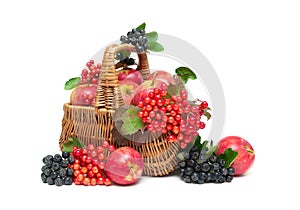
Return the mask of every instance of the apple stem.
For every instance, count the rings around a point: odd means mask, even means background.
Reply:
[[[245,148],[248,153],[253,154],[254,154],[254,150],[250,149],[247,145],[246,148]]]

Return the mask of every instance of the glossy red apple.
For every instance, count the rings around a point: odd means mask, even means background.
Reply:
[[[139,85],[143,82],[143,78],[142,74],[138,71],[136,70],[130,69],[128,70],[124,70],[118,71],[118,80],[121,81],[131,81],[138,84]]]
[[[92,106],[95,104],[95,100],[97,91],[97,85],[93,84],[83,84],[85,85],[80,85],[73,90],[70,97],[70,103],[71,105],[88,106]]]
[[[251,167],[252,166],[255,159],[255,155],[253,147],[252,147],[248,141],[240,137],[236,136],[229,136],[222,138],[218,143],[218,149],[216,153],[218,155],[224,153],[224,152],[227,148],[231,148],[239,153],[237,157],[234,161],[231,166],[234,168],[236,172],[235,175],[241,175],[246,173]]]
[[[130,105],[132,98],[133,98],[138,87],[138,84],[131,81],[124,80],[120,82],[119,83],[119,88],[120,88],[123,100],[126,105]]]
[[[144,164],[143,161],[142,157],[139,152],[138,152],[132,148],[128,147],[121,147],[110,154],[105,165],[105,171],[107,176],[114,182],[121,185],[128,185],[136,183],[141,178],[143,171]]]

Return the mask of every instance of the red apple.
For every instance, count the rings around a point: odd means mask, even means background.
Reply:
[[[231,148],[239,153],[237,157],[233,162],[231,166],[235,169],[236,172],[235,175],[240,175],[244,174],[250,169],[253,164],[255,157],[254,149],[252,147],[249,143],[249,142],[242,138],[237,136],[229,136],[222,138],[218,143],[218,149],[216,153],[218,155],[222,154],[227,148]]]
[[[133,98],[136,91],[138,87],[138,84],[131,81],[124,80],[120,82],[119,83],[119,87],[121,91],[122,97],[125,104],[128,105],[131,103],[132,98]]]
[[[143,82],[143,78],[142,74],[138,71],[136,70],[131,69],[127,70],[124,70],[118,71],[118,80],[121,81],[125,81],[123,80],[130,81],[131,81],[138,84],[139,85]]]
[[[138,152],[132,148],[128,147],[121,147],[110,154],[105,165],[105,171],[107,176],[114,182],[121,185],[129,185],[137,182],[140,178],[142,176],[144,164],[142,157],[139,152]]]
[[[86,84],[76,87],[72,92],[70,98],[70,104],[72,105],[76,105],[83,106],[81,105],[88,106],[92,106],[94,105],[97,91],[97,85],[93,84]]]
[[[159,70],[156,71],[149,75],[148,80],[151,80],[155,78],[155,80],[159,80],[167,84],[168,85],[170,84],[175,85],[175,80],[173,76],[169,73],[165,71]]]

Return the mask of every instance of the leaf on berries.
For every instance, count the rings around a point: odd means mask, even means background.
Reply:
[[[201,144],[200,149],[201,150],[206,147],[207,147],[207,146],[209,142],[210,141],[205,140],[207,141],[205,141]]]
[[[146,36],[148,40],[148,44],[153,43],[155,43],[157,41],[158,37],[158,33],[154,31],[152,32],[146,33],[145,36]],[[150,49],[149,50],[150,44],[148,47],[149,51]]]
[[[143,23],[136,28],[139,32],[141,30],[144,29],[145,31],[146,25],[145,21],[144,23]]]
[[[141,109],[138,107],[131,105],[129,105],[126,111],[122,114],[121,119],[124,122],[128,120],[135,119],[135,118],[139,118],[138,115],[138,113]]]
[[[174,79],[175,81],[175,85],[171,84],[170,83],[167,90],[168,94],[172,95],[170,96],[174,95],[179,95],[179,94],[181,90],[185,90],[185,87],[183,81],[180,79],[181,78],[175,75]]]
[[[207,108],[204,110],[204,114],[203,114],[207,119],[208,121],[211,117],[211,114],[207,111],[212,109],[208,108]]]
[[[164,48],[160,43],[156,42],[149,42],[148,45],[148,50],[155,52],[160,52],[164,50]]]
[[[233,150],[231,149],[233,148],[227,148],[224,152],[224,153],[219,155],[218,158],[219,159],[224,159],[226,162],[225,167],[227,168],[231,167],[230,166],[237,157],[238,156],[238,152]]]
[[[66,90],[70,90],[77,87],[80,83],[81,81],[80,77],[76,77],[69,79],[65,84],[64,89]]]
[[[62,151],[71,152],[72,152],[72,148],[75,146],[79,148],[79,149],[84,147],[84,146],[81,141],[80,141],[76,138],[70,137],[72,138],[69,138],[67,142],[63,143],[63,146]]]
[[[209,157],[214,153],[215,153],[218,148],[218,146],[216,145],[214,146],[210,146],[209,150],[206,152],[207,157]]]
[[[136,118],[129,119],[124,121],[122,126],[121,127],[121,134],[126,135],[131,135],[135,133],[139,130],[143,128],[144,125],[141,119],[137,116]]]
[[[187,67],[178,67],[175,71],[177,75],[181,78],[184,83],[187,83],[188,79],[195,80],[197,77],[195,73],[190,69]]]
[[[202,144],[201,143],[201,136],[199,134],[195,137],[194,144],[194,145],[198,147],[198,150],[200,150]]]

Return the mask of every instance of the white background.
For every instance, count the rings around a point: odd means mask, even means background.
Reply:
[[[2,209],[30,208],[49,209],[101,209],[105,208],[124,209],[198,209],[202,208],[223,209],[246,209],[271,208],[299,209],[296,193],[291,191],[299,188],[299,163],[298,159],[299,135],[299,76],[300,36],[299,23],[300,17],[298,1],[254,1],[212,1],[187,1],[80,1],[28,1],[0,1],[0,32],[1,112],[1,161],[0,184]],[[71,75],[78,74],[85,62],[101,48],[144,20],[148,25],[148,29],[177,36],[195,45],[210,60],[221,80],[225,94],[227,110],[226,126],[223,135],[239,135],[249,140],[256,152],[256,159],[252,168],[246,176],[234,179],[231,184],[186,185],[176,177],[152,178],[143,178],[138,185],[127,187],[58,187],[41,184],[40,175],[41,159],[45,154],[57,152],[62,115],[62,104],[67,101],[69,92],[63,90],[64,83]]]

